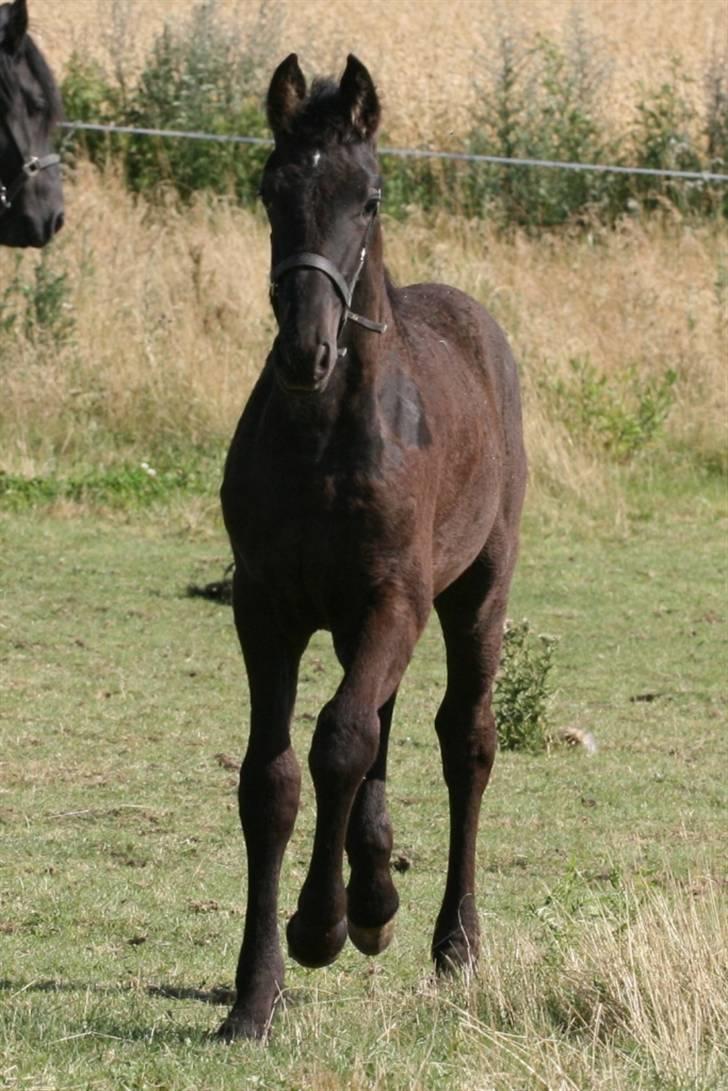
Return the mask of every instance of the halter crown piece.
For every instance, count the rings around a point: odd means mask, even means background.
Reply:
[[[285,274],[294,269],[301,268],[315,269],[325,274],[333,284],[344,305],[342,320],[339,329],[339,337],[347,321],[355,322],[371,332],[384,333],[388,324],[378,322],[351,310],[352,298],[366,259],[367,251],[366,245],[373,220],[371,220],[366,229],[357,267],[349,283],[335,264],[325,256],[312,252],[300,252],[283,259],[272,268],[270,275],[270,288],[271,298],[275,295],[278,283]],[[347,349],[339,349],[339,355],[344,356]]]

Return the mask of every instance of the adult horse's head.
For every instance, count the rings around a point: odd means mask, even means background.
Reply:
[[[381,113],[376,91],[367,69],[351,54],[340,82],[316,79],[309,94],[296,55],[292,54],[275,70],[267,96],[267,113],[276,144],[263,172],[261,195],[270,219],[272,252],[271,295],[279,332],[273,359],[279,384],[287,391],[309,394],[324,389],[345,346],[347,324],[353,322],[379,333],[384,329],[370,310],[377,303],[363,287],[365,263],[376,266],[381,258],[381,242],[376,220],[382,185],[373,144]],[[356,287],[361,310],[370,309],[369,316],[351,310]]]
[[[63,198],[58,155],[52,153],[51,137],[54,126],[61,113],[60,97],[50,69],[27,31],[28,17],[26,0],[0,5],[0,245],[19,247],[43,247],[63,224]]]

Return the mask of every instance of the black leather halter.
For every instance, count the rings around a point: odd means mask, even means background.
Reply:
[[[26,183],[41,171],[60,163],[60,155],[53,153],[40,157],[24,155],[12,130],[6,119],[5,124],[6,129],[17,149],[23,162],[22,169],[7,187],[0,179],[0,218],[12,209],[12,203]]]
[[[270,275],[270,288],[271,298],[275,295],[278,283],[285,274],[292,270],[300,268],[309,268],[322,272],[330,279],[342,301],[344,307],[339,330],[340,335],[347,321],[352,321],[373,332],[384,333],[387,328],[387,324],[370,319],[351,310],[352,298],[366,259],[367,251],[366,245],[373,220],[371,220],[365,234],[357,268],[349,282],[335,264],[325,256],[312,252],[300,252],[283,259],[272,268]],[[340,350],[340,355],[344,355],[346,350]]]

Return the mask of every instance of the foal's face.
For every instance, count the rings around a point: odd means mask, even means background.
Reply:
[[[276,274],[272,298],[279,331],[274,359],[279,383],[287,391],[310,394],[324,389],[335,366],[346,307],[344,299],[360,267],[362,248],[376,241],[373,229],[382,184],[373,146],[381,109],[369,71],[351,54],[340,81],[315,82],[309,94],[295,54],[290,54],[275,70],[267,95],[267,111],[276,146],[265,167],[260,191],[271,223],[272,270],[287,259],[308,253],[326,261],[328,269],[295,266]]]
[[[25,0],[16,0],[11,4],[0,4],[0,181],[9,189],[18,177],[22,177],[24,164],[32,158],[42,159],[52,151],[51,132],[60,110],[58,92],[48,67],[27,34],[27,13]],[[63,224],[63,197],[59,166],[54,165],[28,178],[14,198],[10,210],[0,209],[0,245],[23,247],[44,246]]]
[[[350,285],[357,271],[363,246],[370,244],[373,224],[378,210],[381,181],[374,153],[367,143],[320,146],[310,144],[273,152],[265,168],[260,192],[271,224],[272,268],[290,256],[306,252],[327,257]],[[279,328],[278,349],[278,379],[285,388],[299,392],[313,392],[324,388],[336,363],[339,337],[346,305],[331,279],[320,270],[297,267],[281,276],[271,297]]]

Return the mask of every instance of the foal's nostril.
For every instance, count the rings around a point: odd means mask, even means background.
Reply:
[[[318,346],[314,362],[313,374],[316,381],[320,380],[328,373],[330,358],[330,348],[328,342],[321,342]]]

